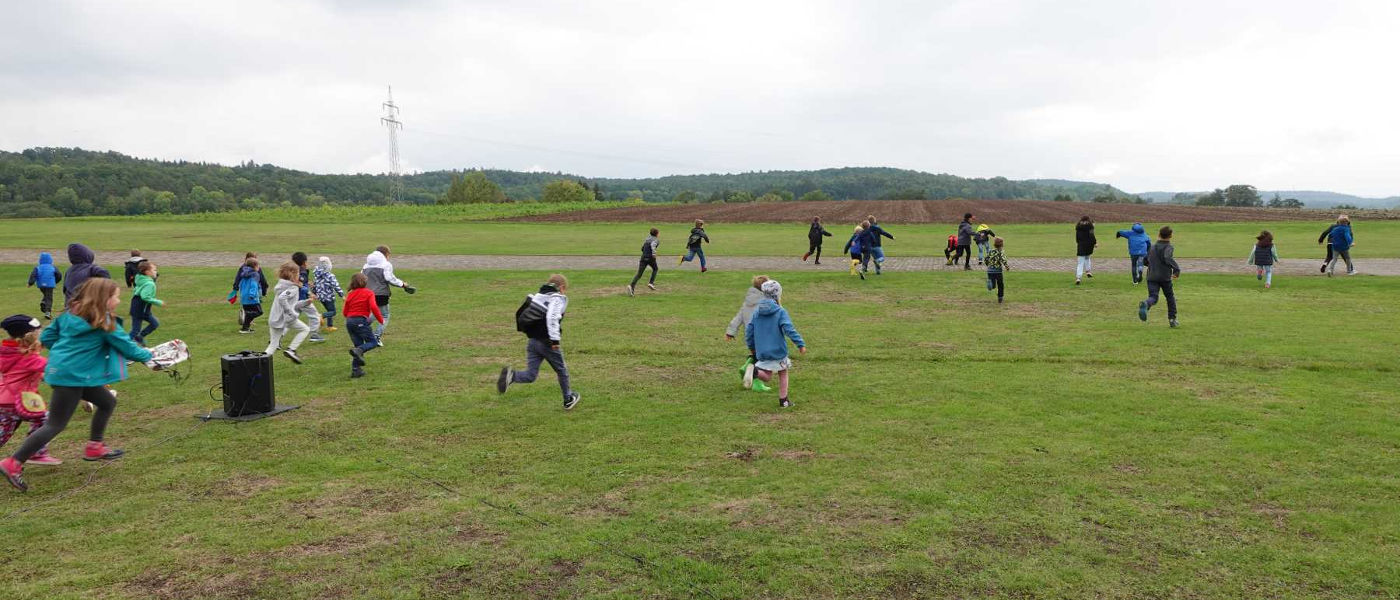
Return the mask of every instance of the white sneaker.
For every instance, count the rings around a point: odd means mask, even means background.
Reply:
[[[647,286],[650,290],[654,291],[656,290],[656,286],[652,283],[648,283]]]
[[[627,285],[626,290],[627,294],[629,297],[634,296],[634,287],[631,285]]]
[[[754,363],[748,363],[745,368],[742,384],[744,389],[749,389],[753,386],[755,366]]]

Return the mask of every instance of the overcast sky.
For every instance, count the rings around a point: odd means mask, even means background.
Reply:
[[[1067,178],[1107,182],[1129,191],[1205,189],[1246,182],[1264,189],[1321,189],[1375,196],[1400,195],[1400,43],[1400,1],[999,0],[880,2],[662,2],[436,2],[430,1],[212,2],[35,2],[0,0],[0,149],[14,151],[36,146],[76,146],[148,157],[233,163],[248,160],[318,172],[380,172],[388,169],[388,140],[379,119],[388,84],[402,110],[401,156],[406,170],[478,167],[545,170],[611,177],[850,166],[890,166],[976,177]]]

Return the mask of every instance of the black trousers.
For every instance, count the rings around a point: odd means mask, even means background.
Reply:
[[[262,308],[260,304],[242,304],[243,316],[242,329],[250,329],[252,321],[263,314]]]
[[[28,436],[13,455],[15,460],[22,464],[35,454],[66,428],[80,401],[85,400],[92,403],[96,409],[91,424],[90,441],[102,441],[105,428],[115,408],[116,399],[109,390],[102,386],[82,387],[52,386],[52,393],[49,405],[48,419],[43,427]]]
[[[822,244],[821,240],[815,241],[809,241],[809,249],[807,253],[809,255],[815,254],[815,260],[819,262],[821,254]]]
[[[39,288],[41,292],[41,300],[40,305],[41,313],[47,314],[51,312],[53,301],[53,294],[54,288]]]
[[[1004,273],[998,272],[988,272],[989,286],[988,284],[989,290],[994,286],[996,290],[998,299],[1004,297],[1004,290],[1005,286],[1004,281]]]
[[[1175,319],[1177,315],[1177,307],[1173,289],[1173,282],[1169,280],[1162,282],[1147,280],[1148,292],[1148,296],[1146,303],[1149,308],[1158,302],[1159,292],[1165,297],[1167,305],[1169,319]]]
[[[960,258],[964,258],[964,266],[970,268],[971,253],[970,249],[970,245],[962,244],[957,246],[957,252],[954,256],[953,263],[956,264]]]
[[[638,270],[630,285],[634,288],[642,276],[646,268],[651,267],[651,273],[649,283],[654,283],[656,278],[658,266],[654,255],[640,258]]]

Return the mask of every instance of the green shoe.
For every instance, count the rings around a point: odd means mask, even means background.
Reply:
[[[754,364],[754,361],[752,357],[748,357],[740,366],[738,370],[741,375],[743,375],[747,369],[749,365]]]
[[[772,388],[765,384],[761,381],[755,380],[752,385],[752,390],[758,392],[766,392],[771,391]]]

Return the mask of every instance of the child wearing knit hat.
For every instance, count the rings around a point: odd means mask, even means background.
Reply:
[[[778,380],[779,407],[790,407],[788,370],[791,366],[787,345],[789,338],[798,348],[799,353],[805,354],[806,349],[804,340],[797,331],[787,311],[780,305],[782,286],[778,281],[770,279],[759,287],[765,297],[759,304],[746,328],[746,344],[754,358],[754,364],[748,367],[745,374],[745,386],[749,386],[755,377],[765,382],[771,381],[775,376]]]

